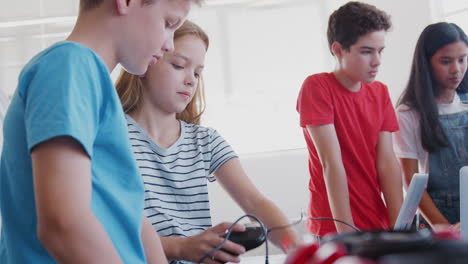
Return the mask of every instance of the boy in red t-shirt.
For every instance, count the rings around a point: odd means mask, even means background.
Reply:
[[[336,57],[338,64],[337,69],[331,73],[322,73],[309,76],[304,82],[298,98],[297,110],[300,114],[300,124],[303,129],[309,152],[309,169],[311,177],[309,187],[311,194],[309,209],[309,216],[313,218],[322,217],[334,218],[345,222],[362,230],[387,230],[395,223],[402,201],[402,189],[401,170],[394,154],[391,133],[398,130],[398,125],[386,85],[374,80],[381,62],[381,54],[384,48],[385,35],[391,24],[389,16],[374,6],[358,2],[349,2],[338,9],[330,16],[327,35],[331,53]],[[310,232],[319,236],[335,232],[341,233],[354,231],[352,227],[335,221],[318,221],[310,219],[307,224]],[[386,202],[382,199],[381,192]]]

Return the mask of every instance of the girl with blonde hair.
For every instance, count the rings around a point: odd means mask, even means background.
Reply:
[[[174,34],[174,51],[157,59],[144,76],[139,76],[123,71],[116,85],[126,115],[131,144],[145,185],[145,211],[155,230],[160,234],[164,250],[171,263],[197,262],[204,256],[223,241],[222,236],[231,224],[225,222],[212,227],[210,212],[207,182],[217,180],[246,213],[257,215],[268,227],[288,225],[287,219],[275,205],[260,193],[243,170],[237,156],[230,146],[214,129],[200,126],[200,118],[205,108],[203,95],[202,72],[204,67],[205,55],[209,45],[209,38],[202,29],[193,23],[186,21]],[[215,252],[213,256],[203,261],[208,264],[241,261],[237,255],[246,252],[242,246],[228,241],[220,251]],[[278,246],[286,244],[293,245],[297,244],[297,238],[291,228],[285,228],[272,233],[271,240]],[[244,231],[244,226],[236,225],[233,231]]]

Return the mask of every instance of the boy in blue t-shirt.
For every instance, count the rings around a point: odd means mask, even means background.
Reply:
[[[167,263],[159,239],[143,213],[144,199],[143,185],[130,148],[124,115],[109,73],[119,62],[128,70],[136,74],[142,74],[166,52],[173,49],[173,33],[184,21],[194,0],[81,0],[79,15],[74,29],[67,41],[59,42],[35,56],[23,69],[4,123],[4,143],[0,167],[0,205],[3,225],[0,243],[0,264],[15,263]]]

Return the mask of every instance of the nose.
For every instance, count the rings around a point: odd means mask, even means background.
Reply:
[[[381,54],[377,52],[376,52],[372,58],[372,62],[371,62],[373,67],[376,67],[380,65],[381,63]]]
[[[174,44],[173,35],[172,33],[169,37],[164,43],[162,47],[162,51],[165,52],[169,53],[174,51]]]
[[[450,69],[449,67],[450,73],[455,74],[461,71],[464,66],[463,64],[457,61],[454,61],[456,62],[450,64]]]
[[[194,87],[197,81],[197,80],[194,75],[193,72],[188,72],[186,75],[186,77],[184,81],[184,83],[185,85],[190,87]]]

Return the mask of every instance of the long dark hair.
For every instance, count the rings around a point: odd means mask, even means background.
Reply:
[[[405,89],[398,101],[397,106],[406,105],[411,109],[415,110],[420,116],[421,135],[423,149],[429,152],[434,152],[448,145],[446,135],[439,121],[438,108],[437,109],[436,99],[441,92],[433,77],[431,62],[431,58],[438,50],[444,46],[455,42],[462,41],[468,46],[468,40],[467,36],[460,27],[452,23],[441,22],[429,25],[423,31],[418,39],[413,58],[409,80]],[[464,93],[468,92],[468,78],[466,73],[456,91]]]

